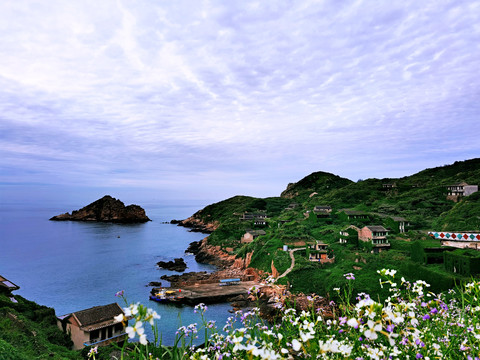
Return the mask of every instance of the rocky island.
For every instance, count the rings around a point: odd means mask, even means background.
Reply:
[[[137,205],[130,205],[126,206],[123,202],[108,195],[105,195],[104,197],[78,210],[74,210],[71,214],[69,212],[51,217],[50,220],[59,221],[92,221],[103,222],[126,223],[143,223],[151,220],[147,216],[144,209]]]

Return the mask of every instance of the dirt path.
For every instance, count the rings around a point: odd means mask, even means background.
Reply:
[[[289,250],[289,254],[292,261],[290,267],[282,274],[275,280],[277,280],[289,274],[293,269],[295,265],[295,263],[294,252],[297,251],[301,250],[305,250],[307,248],[297,248],[295,249]]]

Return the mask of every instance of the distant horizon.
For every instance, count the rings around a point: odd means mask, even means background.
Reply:
[[[382,3],[363,0],[332,1],[264,2],[249,0],[240,2],[208,1],[161,2],[114,0],[97,1],[40,1],[0,2],[0,43],[0,202],[8,199],[48,201],[90,199],[109,192],[124,201],[174,199],[210,199],[218,201],[239,194],[257,197],[278,196],[288,184],[320,170],[353,180],[369,178],[395,178],[413,174],[421,170],[476,157],[480,152],[480,115],[478,61],[480,54],[480,2],[464,0],[433,1],[397,0]]]
[[[136,204],[141,206],[150,205],[162,205],[169,206],[173,205],[184,206],[193,206],[198,205],[203,207],[235,196],[248,196],[261,198],[274,197],[279,197],[286,188],[288,183],[275,195],[257,196],[249,194],[235,193],[235,189],[231,194],[220,198],[168,196],[162,196],[162,191],[157,189],[113,188],[81,188],[80,193],[77,188],[71,186],[47,184],[4,184],[0,183],[0,208],[2,205],[27,204],[37,204],[41,202],[45,205],[53,206],[65,203],[74,204],[79,204],[76,209],[64,210],[69,212],[85,206],[101,198],[107,194],[122,201],[125,205]],[[478,158],[470,158],[472,159],[456,160],[450,163],[424,168],[409,174],[405,174],[397,177],[368,177],[354,180],[346,178],[354,182],[361,180],[374,179],[397,179],[414,175],[424,170],[451,165],[458,161],[466,161]],[[306,174],[290,183],[295,183],[307,176],[315,172],[330,172],[322,170],[317,170],[310,173]],[[25,186],[32,187],[25,192]],[[33,203],[31,197],[33,193],[38,196],[33,196]],[[338,174],[330,173],[337,176],[344,177]],[[11,191],[14,186],[17,191]],[[42,188],[44,191],[37,191]],[[170,192],[169,195],[175,195]]]

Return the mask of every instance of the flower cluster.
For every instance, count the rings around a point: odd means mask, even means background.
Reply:
[[[393,280],[397,271],[384,269],[378,272],[382,278],[380,284],[389,286],[391,296],[383,302],[374,301],[368,294],[358,294],[355,304],[339,307],[344,310],[331,319],[324,319],[314,311],[297,313],[294,309],[285,309],[280,325],[265,327],[255,322],[258,318],[237,313],[235,319],[229,319],[229,325],[224,328],[226,335],[218,333],[209,340],[208,346],[196,350],[190,355],[190,359],[220,359],[224,358],[251,359],[366,359],[463,359],[480,360],[480,321],[478,301],[480,297],[480,281],[467,284],[461,292],[463,301],[447,295],[428,292],[429,285],[423,281],[417,281],[411,284],[402,278],[400,286]],[[350,273],[343,276],[350,282],[356,278]],[[239,327],[234,327],[235,321],[239,321]]]
[[[128,307],[124,308],[124,313],[119,315],[114,318],[116,322],[125,322],[129,319],[133,318],[135,322],[133,326],[127,326],[126,332],[131,340],[137,335],[139,336],[139,342],[143,345],[147,345],[147,340],[144,327],[144,323],[148,323],[152,326],[154,326],[154,319],[160,319],[160,315],[159,315],[153,310],[142,305],[137,303],[138,304],[132,304]]]
[[[364,293],[357,294],[354,303],[350,303],[349,297],[355,277],[352,273],[344,275],[346,280],[345,289],[337,289],[341,297],[333,316],[325,317],[316,309],[298,312],[293,308],[283,307],[281,322],[275,325],[267,325],[259,318],[259,309],[255,308],[246,312],[239,311],[229,318],[222,330],[217,330],[215,322],[203,318],[207,308],[201,303],[194,310],[201,313],[203,324],[184,326],[177,331],[177,340],[170,351],[177,351],[183,359],[352,359],[360,360],[403,359],[457,359],[480,360],[480,281],[473,281],[458,289],[445,294],[435,294],[428,291],[429,285],[423,281],[409,282],[402,278],[399,285],[395,280],[396,270],[383,269],[379,271],[381,285],[389,287],[389,296],[384,302],[376,301]],[[136,317],[136,324],[129,329],[129,334],[138,335],[142,344],[142,322],[150,317],[156,318],[153,312],[136,303],[125,309],[125,315]],[[198,331],[205,330],[205,342],[201,347],[192,344]],[[191,340],[187,345],[185,338]]]

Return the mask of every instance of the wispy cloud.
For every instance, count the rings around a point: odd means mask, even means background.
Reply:
[[[9,2],[0,4],[0,159],[0,181],[116,186],[138,186],[193,189],[215,184],[220,196],[254,189],[254,195],[277,195],[287,183],[319,169],[354,178],[398,176],[454,160],[478,156],[479,104],[478,60],[480,56],[480,1],[395,1],[381,4],[368,1],[256,2],[188,1],[174,2],[120,1],[89,1]]]

